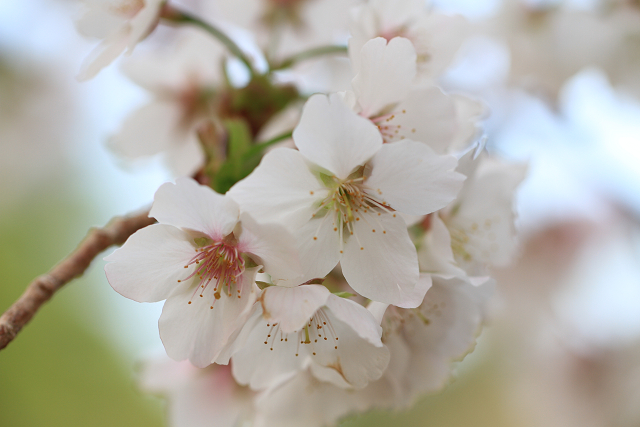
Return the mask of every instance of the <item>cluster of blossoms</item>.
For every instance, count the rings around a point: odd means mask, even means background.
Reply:
[[[493,285],[489,267],[507,263],[514,252],[513,196],[525,170],[487,155],[478,139],[481,105],[469,98],[445,93],[437,84],[440,74],[450,63],[464,35],[464,20],[432,13],[421,0],[319,1],[267,1],[213,2],[209,24],[161,1],[87,2],[87,12],[78,24],[84,33],[104,37],[98,51],[84,64],[81,77],[93,76],[126,48],[130,50],[160,22],[196,26],[179,32],[172,50],[131,58],[124,71],[155,97],[130,117],[110,143],[115,151],[129,160],[161,152],[177,179],[158,188],[149,215],[159,222],[134,233],[122,247],[106,258],[106,278],[117,292],[140,303],[166,300],[159,322],[160,336],[171,361],[150,362],[141,377],[144,388],[170,396],[173,423],[177,426],[232,426],[244,422],[257,426],[330,426],[343,416],[373,408],[404,408],[424,393],[440,389],[450,377],[451,364],[471,350],[486,314]],[[310,95],[304,91],[305,59],[327,74],[326,90]],[[233,69],[239,59],[246,69],[247,80],[234,84]],[[234,22],[228,4],[247,12]],[[348,52],[348,71],[333,55]],[[348,39],[348,48],[326,44]],[[285,132],[265,141],[277,129]]]

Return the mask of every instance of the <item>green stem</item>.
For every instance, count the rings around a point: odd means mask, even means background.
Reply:
[[[320,56],[338,54],[346,54],[348,50],[347,46],[330,45],[328,46],[323,46],[303,51],[286,58],[278,64],[271,67],[272,71],[280,70],[288,68],[302,61]]]
[[[222,31],[213,25],[203,21],[199,18],[188,13],[178,9],[173,6],[165,5],[160,16],[166,21],[181,24],[190,24],[201,28],[209,33],[220,41],[235,56],[241,61],[242,61],[250,72],[252,76],[255,75],[255,71],[249,59],[236,43]]]
[[[260,143],[253,146],[244,154],[245,158],[250,158],[254,156],[258,155],[263,151],[270,146],[275,144],[279,142],[292,137],[292,131],[282,134],[271,139],[265,142]]]

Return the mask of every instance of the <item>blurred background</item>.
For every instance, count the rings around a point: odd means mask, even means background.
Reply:
[[[471,33],[442,82],[444,87],[484,100],[490,112],[485,126],[488,150],[514,160],[529,162],[529,174],[517,197],[521,254],[511,268],[497,271],[498,293],[490,321],[473,352],[457,365],[455,378],[443,393],[424,398],[404,413],[375,412],[343,421],[344,427],[369,426],[640,426],[640,75],[640,5],[632,1],[439,0],[432,6],[448,13],[463,13],[471,23]],[[125,117],[150,96],[121,75],[116,62],[86,84],[74,80],[81,62],[96,43],[78,35],[72,22],[79,12],[75,0],[0,0],[0,310],[4,311],[36,276],[45,272],[75,248],[90,227],[105,225],[111,217],[149,205],[158,186],[170,178],[158,161],[123,166],[104,145]],[[162,304],[139,304],[117,295],[102,274],[104,262],[98,258],[85,276],[69,284],[46,305],[13,343],[0,353],[0,426],[164,426],[164,401],[138,392],[135,380],[136,366],[145,355],[163,351],[156,327]]]

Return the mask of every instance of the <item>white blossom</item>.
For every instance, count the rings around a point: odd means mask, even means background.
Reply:
[[[458,48],[466,36],[466,22],[461,16],[448,16],[430,12],[423,0],[407,0],[399,2],[394,0],[370,0],[355,9],[350,27],[352,37],[349,42],[350,50],[356,52],[371,39],[381,37],[390,40],[396,37],[403,37],[410,40],[414,46],[417,54],[418,68],[418,75],[422,81],[435,82],[440,75],[451,62]],[[360,66],[356,61],[355,66]]]
[[[175,360],[189,359],[195,366],[204,367],[217,359],[236,331],[242,326],[257,295],[254,277],[261,264],[277,283],[279,278],[290,279],[299,276],[293,242],[285,229],[275,225],[260,225],[246,214],[240,214],[235,202],[188,178],[184,178],[160,187],[156,194],[150,216],[156,218],[160,223],[142,229],[132,235],[123,246],[105,259],[109,262],[105,267],[107,278],[114,289],[125,296],[139,302],[153,302],[167,299],[159,323],[160,335],[168,355]],[[227,362],[222,356],[220,362]]]
[[[165,0],[83,0],[85,7],[83,14],[76,22],[76,26],[79,32],[85,36],[103,39],[100,43],[83,62],[78,76],[78,80],[87,80],[93,78],[100,70],[108,65],[126,50],[131,53],[136,45],[152,31],[158,23],[161,10]]]
[[[197,31],[190,31],[183,34],[171,48],[163,51],[132,58],[124,64],[123,70],[130,79],[153,94],[153,100],[132,113],[124,122],[119,133],[112,138],[109,145],[119,155],[128,160],[133,160],[161,153],[165,162],[176,177],[190,176],[203,166],[205,157],[197,132],[207,119],[213,119],[207,97],[218,89],[222,81],[221,71],[223,66],[224,52],[220,44],[207,35]]]
[[[418,268],[415,248],[408,235],[405,224],[395,211],[417,215],[429,213],[445,206],[454,198],[464,178],[453,171],[457,161],[452,156],[438,156],[426,145],[415,141],[407,140],[384,144],[377,128],[368,120],[356,114],[344,103],[339,95],[314,95],[305,105],[301,119],[293,134],[298,151],[282,148],[268,153],[251,175],[234,186],[229,193],[247,211],[264,221],[279,221],[289,226],[295,234],[304,272],[304,280],[326,276],[340,260],[344,276],[351,287],[365,297],[401,306],[417,306],[424,296],[416,291]]]
[[[430,216],[428,220],[428,231],[425,235],[418,252],[422,271],[433,272],[445,275],[486,275],[488,266],[505,266],[511,259],[516,251],[514,201],[515,191],[525,177],[526,167],[520,164],[512,164],[484,155],[473,161],[470,153],[461,160],[460,171],[466,174],[468,178],[455,202],[445,209]]]
[[[254,312],[238,338],[241,343],[240,350],[232,355],[233,374],[240,384],[246,384],[255,389],[265,389],[313,365],[312,372],[318,379],[332,383],[342,388],[363,388],[368,382],[380,378],[389,360],[389,353],[380,340],[382,331],[375,319],[365,308],[353,301],[332,294],[322,285],[302,285],[290,288],[274,286],[265,289],[260,297],[260,303],[255,305]]]

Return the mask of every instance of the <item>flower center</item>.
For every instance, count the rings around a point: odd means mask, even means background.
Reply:
[[[402,114],[406,114],[406,109],[395,111],[375,117],[369,118],[372,123],[376,125],[383,138],[384,143],[392,142],[392,141],[405,139],[406,130],[401,134],[400,134],[403,130],[401,124],[394,124],[394,119]],[[409,131],[414,134],[417,130],[413,128]]]
[[[181,282],[195,277],[198,284],[192,297],[200,290],[200,297],[203,297],[203,293],[208,286],[213,282],[214,300],[210,308],[213,309],[216,300],[221,299],[221,293],[224,292],[228,297],[232,297],[234,288],[236,290],[238,298],[241,298],[241,291],[238,280],[245,270],[245,262],[238,252],[236,247],[224,242],[216,242],[199,248],[195,248],[196,254],[184,267],[185,268],[195,264],[195,270],[186,278],[178,281]]]
[[[315,356],[319,350],[329,345],[333,345],[334,350],[338,349],[337,343],[338,338],[336,331],[324,310],[320,308],[313,315],[302,329],[289,333],[283,333],[278,323],[267,323],[266,325],[269,329],[264,342],[265,346],[270,344],[270,350],[273,351],[275,344],[279,338],[279,342],[287,342],[290,335],[297,337],[297,342],[295,355],[299,357],[300,345],[306,345],[310,346],[310,352]]]
[[[354,236],[358,242],[362,251],[364,248],[355,232],[355,224],[361,221],[371,226],[371,232],[380,232],[386,235],[386,231],[380,222],[378,217],[385,213],[391,213],[395,217],[394,210],[385,202],[376,197],[375,193],[382,195],[381,190],[372,191],[364,185],[365,178],[363,173],[364,167],[360,167],[345,180],[341,180],[334,176],[325,178],[325,184],[333,189],[323,201],[317,210],[312,216],[314,218],[323,216],[313,239],[317,241],[317,236],[322,226],[329,218],[333,219],[333,231],[340,233],[340,253],[343,253],[343,244],[345,236]]]

